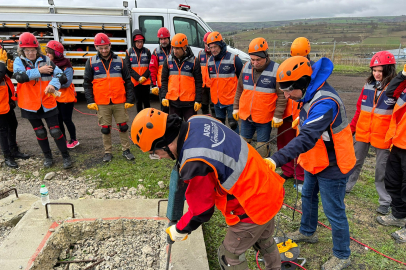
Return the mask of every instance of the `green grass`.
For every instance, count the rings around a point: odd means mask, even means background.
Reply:
[[[353,75],[358,74],[366,74],[370,71],[369,67],[365,66],[361,66],[343,65],[334,65],[334,71],[332,71],[336,74],[349,74]]]
[[[400,37],[384,37],[386,38],[380,37],[369,37],[371,38],[367,38],[361,43],[366,44],[377,44],[398,45],[399,47],[400,41]]]

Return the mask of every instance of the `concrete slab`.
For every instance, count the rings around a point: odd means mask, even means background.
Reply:
[[[20,194],[18,198],[13,193],[11,195],[1,200],[0,201],[0,226],[15,226],[25,213],[31,208],[32,204],[40,199],[39,197],[29,194]]]
[[[28,269],[27,267],[32,260],[32,256],[40,251],[39,245],[43,246],[43,240],[46,235],[52,233],[48,230],[54,222],[70,219],[72,214],[70,206],[62,205],[51,206],[49,212],[50,218],[46,219],[45,210],[40,201],[36,201],[17,225],[4,242],[0,251],[0,261],[1,269]],[[132,199],[127,200],[119,199],[104,200],[90,199],[82,200],[58,200],[52,202],[62,202],[73,203],[75,208],[75,219],[100,218],[107,218],[126,217],[130,218],[149,217],[157,217],[157,210],[158,200]],[[188,237],[185,241],[173,244],[171,260],[171,269],[181,270],[200,269],[202,270],[209,269],[203,235],[201,227]],[[162,203],[160,216],[165,217],[166,207],[166,203]]]

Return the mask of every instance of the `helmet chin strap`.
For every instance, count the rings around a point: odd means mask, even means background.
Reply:
[[[169,148],[169,146],[167,145],[163,148],[161,148],[165,151],[166,151],[171,158],[172,160],[176,160],[175,156],[173,154]]]

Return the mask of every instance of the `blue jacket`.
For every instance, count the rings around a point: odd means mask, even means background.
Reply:
[[[66,76],[68,81],[65,84],[61,85],[61,88],[66,88],[70,86],[73,80],[73,68],[71,67],[66,68],[63,72],[64,72]]]
[[[324,132],[329,132],[331,123],[333,122],[338,113],[338,106],[332,99],[326,99],[315,102],[309,111],[307,119],[304,119],[301,115],[300,126],[300,134],[295,138],[286,146],[277,152],[271,157],[275,162],[278,168],[297,157],[301,154],[306,152],[313,148]],[[312,66],[313,71],[310,83],[305,94],[304,98],[299,101],[304,104],[309,103],[317,92],[320,86],[324,83],[322,88],[334,90],[326,81],[331,74],[334,67],[332,62],[327,58],[322,58]],[[344,175],[341,172],[337,165],[333,166],[330,166],[317,174],[318,176],[331,179],[338,179],[343,178],[351,174],[352,171]],[[329,146],[325,141],[330,162],[330,163],[334,163],[336,159],[333,142],[331,141]]]

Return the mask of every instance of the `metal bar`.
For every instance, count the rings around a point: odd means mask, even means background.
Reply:
[[[399,47],[398,54],[398,61],[395,62],[398,62],[400,58],[401,44],[402,46],[401,42]],[[394,66],[397,67],[397,64]]]
[[[167,261],[166,266],[166,270],[169,270],[170,264],[170,259],[171,253],[172,243],[170,243],[168,249]]]
[[[71,203],[46,203],[45,206],[46,212],[46,216],[47,220],[49,218],[48,209],[48,205],[71,205],[72,209],[72,218],[75,218],[74,209],[74,205]]]
[[[104,261],[104,259],[101,259],[101,260],[83,269],[84,270],[89,270],[93,268]]]
[[[159,218],[160,214],[160,206],[161,202],[166,201],[168,201],[168,199],[162,199],[164,200],[159,200],[158,203],[158,213],[157,215]]]
[[[9,193],[9,192],[14,190],[15,192],[16,197],[19,198],[18,195],[17,189],[16,188],[12,188],[8,190],[3,192],[3,193],[0,194],[0,199],[1,197],[1,196],[7,193]],[[6,198],[5,196],[4,198]]]

